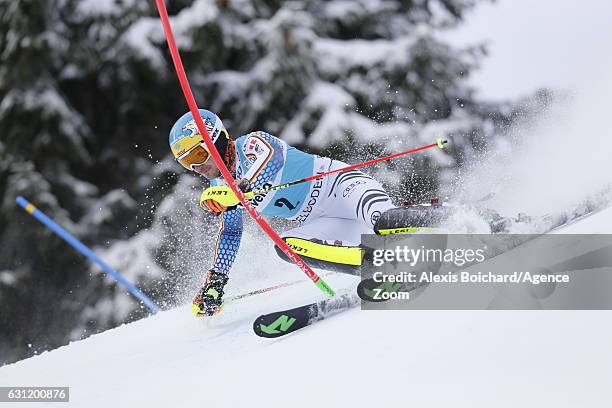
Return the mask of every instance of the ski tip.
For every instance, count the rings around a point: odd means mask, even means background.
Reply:
[[[436,140],[436,142],[437,146],[442,149],[443,147],[444,149],[444,144],[448,143],[448,140],[447,140],[440,138]]]
[[[253,330],[255,334],[261,337],[268,337],[261,329],[262,325],[264,325],[264,323],[265,315],[262,315],[253,321]]]
[[[283,336],[305,327],[311,323],[311,317],[312,309],[316,308],[316,304],[308,304],[292,309],[274,312],[259,316],[254,322],[253,329],[256,335],[267,338],[275,338]]]
[[[292,311],[284,311],[260,316],[253,322],[253,330],[257,336],[267,338],[275,338],[283,336],[308,325],[308,320],[300,319],[299,316],[297,318],[290,313]]]

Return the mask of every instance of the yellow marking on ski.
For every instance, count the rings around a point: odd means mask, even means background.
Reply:
[[[428,227],[403,227],[401,228],[383,229],[375,231],[379,235],[390,235],[407,234],[411,234],[419,232],[428,233],[432,233],[440,231],[436,228]]]
[[[361,265],[362,261],[363,250],[359,247],[341,246],[337,246],[322,244],[299,238],[285,238],[284,240],[292,250],[294,250],[297,254],[306,256],[315,259],[341,264],[359,266]]]

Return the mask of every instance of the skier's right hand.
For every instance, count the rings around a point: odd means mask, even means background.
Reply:
[[[212,186],[205,189],[200,196],[200,206],[204,209],[211,212],[216,215],[218,215],[225,211],[230,210],[241,204],[235,193],[233,191],[229,186]],[[255,196],[250,190],[250,186],[248,182],[243,179],[238,186],[245,193],[245,197],[250,200]]]
[[[200,205],[201,207],[206,210],[213,213],[216,217],[227,210],[227,207],[213,200],[209,199],[206,200],[202,201],[201,200]]]
[[[204,209],[211,212],[215,215],[218,215],[236,206],[239,202],[239,201],[229,186],[213,186],[205,189],[200,196],[200,206]]]

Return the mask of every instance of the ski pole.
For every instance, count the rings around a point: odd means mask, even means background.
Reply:
[[[385,161],[416,152],[435,147],[443,148],[448,141],[443,139],[439,139],[434,143],[379,158],[348,166],[338,169],[323,173],[319,173],[308,177],[279,185],[256,189],[244,194],[246,198],[250,199],[257,195],[290,187],[299,184],[328,176],[337,173],[355,169],[363,167],[380,162]]]
[[[255,290],[245,293],[233,296],[227,300],[229,302],[264,293],[283,288],[288,287],[302,283],[309,282],[306,280],[297,280],[283,283],[269,287],[264,288]],[[325,277],[330,275],[335,272],[327,272],[320,275],[321,277]]]

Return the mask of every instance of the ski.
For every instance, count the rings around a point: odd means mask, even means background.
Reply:
[[[357,293],[351,293],[326,299],[316,302],[291,309],[269,313],[260,316],[254,321],[253,328],[256,335],[267,338],[275,338],[283,336],[313,324],[334,315],[351,309],[360,305],[362,301],[381,302],[382,300],[374,299],[372,292],[373,288],[380,288],[384,291],[390,293],[399,290],[406,291],[412,291],[427,284],[416,284],[388,287],[387,284],[379,284],[372,281],[365,280],[358,286]]]
[[[539,233],[526,234],[527,239],[501,251],[486,259],[487,262],[507,252],[515,249],[535,239],[552,232],[556,232],[563,228],[594,215],[607,208],[592,209],[588,207],[580,210],[576,210],[570,215],[561,213],[557,214],[548,214],[540,218]],[[426,282],[422,283],[418,282],[401,284],[388,282],[376,282],[370,278],[368,279],[362,279],[357,288],[357,295],[364,301],[376,303],[388,301],[389,297],[385,297],[384,294],[391,294],[399,292],[410,292],[430,284]],[[520,213],[517,219],[503,219],[501,224],[508,223],[505,221],[516,222],[522,222],[531,221],[531,218],[521,214]]]
[[[291,333],[334,315],[351,309],[360,305],[362,300],[370,302],[382,302],[386,300],[374,298],[374,293],[380,293],[384,292],[391,293],[400,291],[405,292],[410,292],[428,285],[428,283],[399,284],[375,282],[371,279],[366,279],[361,281],[357,288],[357,293],[350,293],[290,309],[270,313],[259,316],[253,323],[253,329],[256,335],[265,338],[277,338]],[[586,208],[569,215],[565,214],[552,214],[542,217],[541,231],[529,239],[507,250],[511,250],[533,239],[574,223],[597,213],[603,209]],[[520,217],[513,222],[525,221]],[[502,252],[493,256],[489,260],[506,252]]]
[[[361,299],[355,294],[349,293],[291,309],[269,313],[260,316],[254,321],[253,328],[256,335],[267,338],[275,338],[283,336],[339,313],[360,305]]]

